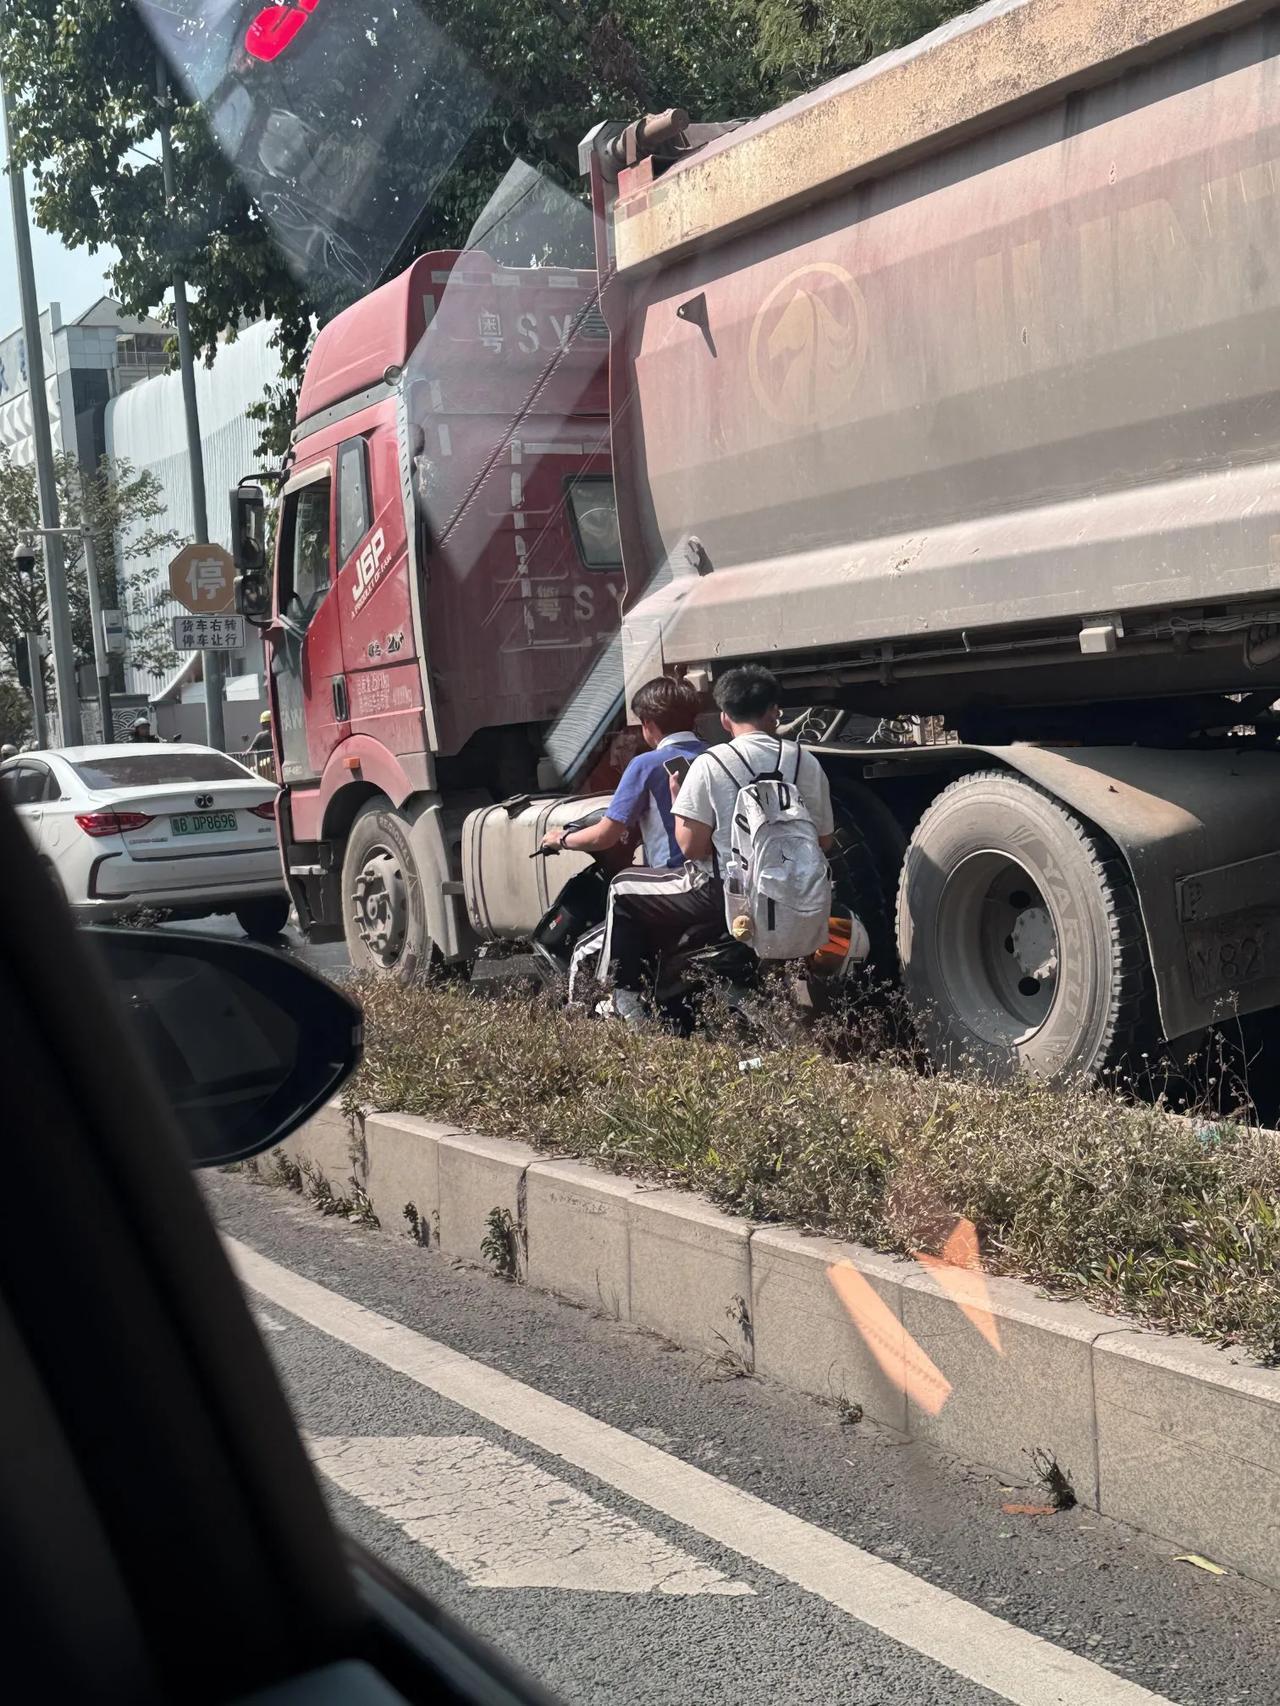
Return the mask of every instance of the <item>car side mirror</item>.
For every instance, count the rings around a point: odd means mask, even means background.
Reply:
[[[125,1023],[162,1086],[186,1137],[193,1166],[208,1167],[245,1159],[272,1146],[301,1125],[337,1091],[359,1063],[364,1042],[360,1008],[326,980],[283,953],[238,941],[158,930],[96,927],[82,933],[101,961]]]
[[[240,483],[230,493],[232,553],[236,570],[235,589],[236,612],[255,625],[264,626],[270,619],[270,587],[267,573],[265,504],[262,487],[249,483]]]

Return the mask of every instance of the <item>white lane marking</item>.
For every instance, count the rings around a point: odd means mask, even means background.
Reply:
[[[546,1588],[621,1593],[749,1595],[754,1589],[728,1577],[530,1462],[478,1436],[343,1436],[311,1439],[308,1448],[317,1467],[335,1483],[396,1523],[413,1540],[426,1546],[475,1586],[490,1588]]]
[[[1171,1706],[1165,1698],[1029,1633],[872,1554],[570,1406],[306,1279],[232,1238],[225,1244],[243,1283],[279,1307],[350,1347],[593,1476],[604,1483],[824,1599],[865,1624],[1018,1706]]]
[[[284,1332],[288,1330],[287,1324],[270,1314],[267,1310],[259,1308],[254,1310],[254,1315],[259,1327],[262,1331],[279,1332]]]

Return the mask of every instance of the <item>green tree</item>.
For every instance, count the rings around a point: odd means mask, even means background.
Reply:
[[[0,679],[0,745],[11,744],[19,747],[31,731],[31,704],[28,694],[16,680]]]
[[[130,663],[159,674],[175,663],[166,616],[143,596],[150,587],[148,564],[158,554],[172,552],[182,542],[180,534],[164,525],[168,515],[161,486],[151,471],[139,471],[126,461],[103,461],[97,471],[85,471],[66,453],[55,459],[61,526],[69,528],[87,527],[92,531],[102,606],[115,607],[127,598],[138,612],[130,618]],[[30,571],[16,567],[13,553],[20,540],[34,537],[40,521],[34,468],[15,464],[6,452],[0,451],[0,665],[25,680],[27,670],[26,633],[47,633],[47,604],[43,556],[38,553]],[[64,543],[74,647],[79,663],[93,660],[93,643],[83,547],[70,537]],[[124,575],[118,573],[117,548]]]
[[[807,91],[866,62],[870,58],[911,42],[951,18],[971,8],[969,0],[753,0],[757,23],[757,54],[762,74],[775,80],[791,94]]]

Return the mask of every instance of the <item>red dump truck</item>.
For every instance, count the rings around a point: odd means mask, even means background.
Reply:
[[[1121,0],[1001,0],[762,119],[713,133],[675,116],[598,128],[582,146],[596,213],[600,304],[585,273],[499,284],[481,256],[460,260],[476,282],[442,298],[457,323],[501,297],[535,318],[540,349],[501,365],[443,336],[415,373],[406,365],[441,258],[432,256],[325,331],[308,374],[277,547],[273,688],[285,788],[281,818],[287,874],[305,924],[345,930],[355,956],[401,971],[531,927],[547,897],[526,856],[618,719],[623,689],[662,668],[709,679],[738,659],[765,658],[817,739],[847,822],[865,844],[851,893],[883,957],[892,953],[936,1058],[1092,1074],[1280,999],[1280,765],[1273,712],[1280,676],[1280,27],[1258,7],[1169,0],[1136,10]],[[311,617],[292,617],[308,492],[332,493],[331,592]],[[850,714],[944,718],[948,741],[871,750],[841,737]],[[554,363],[536,367],[553,298],[574,320]],[[367,459],[367,497],[345,509],[343,467]],[[621,558],[589,562],[588,537],[621,541]],[[511,422],[493,386],[510,373]]]

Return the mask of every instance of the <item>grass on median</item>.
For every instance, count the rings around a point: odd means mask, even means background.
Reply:
[[[976,1225],[987,1271],[1030,1278],[1056,1295],[1079,1297],[1165,1328],[1244,1348],[1267,1362],[1280,1362],[1280,1145],[1273,1134],[1229,1122],[1208,1127],[1095,1090],[1052,1090],[1029,1079],[1000,1086],[955,1077],[923,1076],[884,1058],[833,1059],[809,1039],[778,1047],[744,1072],[742,1042],[633,1032],[522,998],[484,999],[447,981],[404,990],[376,980],[359,986],[366,1013],[366,1054],[351,1094],[366,1107],[417,1113],[698,1190],[726,1210],[765,1221],[784,1221],[893,1252],[938,1251],[962,1216]]]

